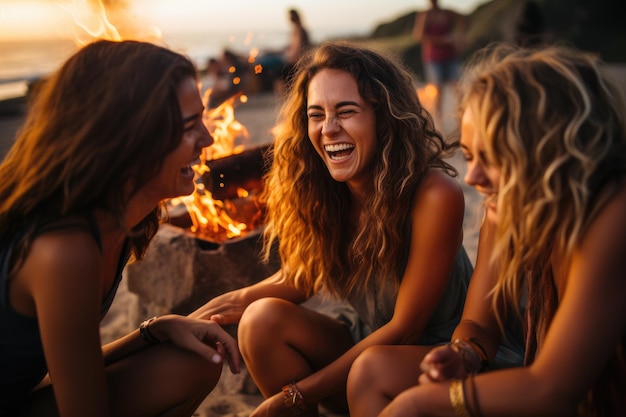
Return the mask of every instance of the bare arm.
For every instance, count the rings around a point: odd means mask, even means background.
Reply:
[[[149,332],[161,342],[169,342],[182,349],[196,353],[211,362],[219,363],[225,360],[229,363],[230,368],[233,373],[239,373],[241,360],[236,340],[231,336],[218,324],[210,320],[203,320],[175,314],[168,314],[150,321]],[[136,330],[126,336],[108,344],[103,347],[105,362],[107,366],[149,345],[139,334],[139,330]]]
[[[212,299],[188,316],[196,318],[210,319],[220,324],[232,324],[237,323],[246,307],[252,302],[261,298],[270,297],[276,297],[291,301],[297,304],[306,300],[305,293],[285,283],[283,279],[282,270],[279,271],[262,281],[253,285],[229,292]]]
[[[496,282],[497,277],[490,265],[490,258],[494,245],[495,225],[486,221],[481,228],[479,239],[476,264],[471,278],[462,318],[452,337],[452,341],[459,339],[473,340],[485,350],[489,361],[493,361],[501,339],[501,332],[493,311],[490,293]],[[423,373],[420,377],[420,382],[440,381],[463,377],[466,373],[460,356],[446,346],[433,349],[424,359],[422,366]]]
[[[425,24],[426,16],[427,12],[418,12],[416,16],[415,22],[413,28],[412,34],[413,38],[417,43],[422,42],[424,35]]]
[[[43,235],[34,241],[29,254],[16,279],[31,301],[38,320],[43,347],[60,415],[65,417],[78,416],[106,416],[110,414],[104,366],[99,335],[100,308],[102,296],[101,263],[100,253],[92,237],[85,233],[60,232]]]

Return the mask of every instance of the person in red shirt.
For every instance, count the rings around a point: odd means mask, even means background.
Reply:
[[[460,47],[461,35],[466,29],[466,20],[464,16],[451,10],[440,8],[437,0],[430,0],[431,6],[428,10],[417,14],[412,37],[421,44],[421,55],[426,81],[435,85],[437,89],[437,95],[434,109],[430,109],[437,121],[441,122],[443,102],[443,88],[448,84],[454,84],[460,75]],[[442,123],[435,123],[441,127]]]

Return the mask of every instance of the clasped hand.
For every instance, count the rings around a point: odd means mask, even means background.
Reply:
[[[445,345],[434,348],[425,356],[420,365],[422,372],[419,378],[419,384],[425,384],[446,381],[454,379],[462,379],[467,376],[467,371],[465,368],[463,360],[460,354],[452,349],[449,345]]]

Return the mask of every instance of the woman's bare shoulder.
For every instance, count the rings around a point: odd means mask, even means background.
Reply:
[[[428,199],[446,200],[447,202],[451,202],[450,200],[464,201],[463,191],[457,179],[438,169],[431,168],[426,175],[417,193],[416,198],[421,199],[427,198]]]

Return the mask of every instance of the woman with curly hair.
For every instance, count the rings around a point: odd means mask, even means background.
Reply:
[[[291,88],[281,111],[273,151],[271,169],[266,178],[267,226],[265,232],[266,256],[277,242],[282,263],[281,271],[261,282],[214,298],[193,314],[223,324],[238,323],[239,345],[247,367],[266,399],[254,414],[281,415],[286,413],[316,415],[318,403],[337,411],[346,411],[345,383],[352,362],[367,347],[384,344],[437,344],[448,340],[460,317],[472,266],[462,246],[464,199],[454,168],[441,159],[455,148],[446,144],[433,125],[432,118],[420,104],[410,74],[391,58],[355,44],[325,43],[298,63]],[[350,333],[344,315],[326,315],[299,305],[315,294],[325,294],[349,302],[363,324],[362,332]]]
[[[77,51],[39,90],[20,133],[0,167],[0,382],[0,416],[190,416],[219,380],[225,358],[236,373],[241,362],[236,341],[216,323],[173,314],[145,321],[134,333],[101,347],[99,323],[111,305],[129,257],[140,260],[158,229],[161,200],[191,193],[194,189],[192,164],[198,163],[202,149],[214,142],[202,121],[203,105],[198,91],[195,66],[188,58],[150,43],[97,41]]]
[[[477,261],[461,323],[454,332],[452,345],[436,348],[422,361],[419,385],[399,393],[382,390],[369,392],[373,412],[356,412],[351,415],[410,416],[621,416],[626,414],[626,216],[626,105],[620,88],[605,73],[606,68],[596,56],[558,45],[531,51],[499,45],[480,54],[463,78],[461,146],[469,167],[464,180],[485,196],[485,215],[480,237]],[[522,307],[524,302],[525,367],[489,371],[487,366],[500,340],[500,325]],[[376,366],[350,375],[349,394],[351,410],[366,407],[365,392],[359,392],[359,378],[405,372],[410,355],[400,355],[391,347],[385,352],[379,352],[367,361]],[[413,371],[411,385],[416,385],[418,371]]]

